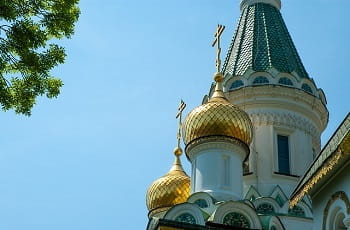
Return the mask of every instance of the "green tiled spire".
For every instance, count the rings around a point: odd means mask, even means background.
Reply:
[[[231,74],[232,76],[244,74],[246,70],[250,68],[255,71],[266,71],[273,67],[279,71],[290,73],[294,71],[302,78],[309,78],[308,74],[305,69],[298,54],[296,49],[278,8],[270,4],[258,2],[250,5],[243,8],[237,29],[227,55],[222,72]]]

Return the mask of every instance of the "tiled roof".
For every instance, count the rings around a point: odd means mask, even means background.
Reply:
[[[257,3],[247,7],[243,10],[232,42],[227,55],[222,71],[224,74],[239,75],[243,75],[247,69],[251,68],[255,71],[266,71],[273,67],[279,71],[290,73],[294,71],[302,78],[309,78],[295,47],[279,10],[275,7],[271,5],[263,3]]]

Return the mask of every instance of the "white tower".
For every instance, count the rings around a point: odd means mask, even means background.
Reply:
[[[288,197],[301,176],[321,149],[320,137],[328,122],[328,114],[325,96],[322,90],[317,88],[312,78],[308,76],[289,34],[280,12],[281,0],[241,0],[241,17],[235,34],[222,70],[225,76],[224,85],[224,90],[229,101],[243,109],[251,118],[254,128],[254,137],[251,146],[251,153],[246,165],[244,180],[244,187],[245,193],[253,186],[261,196],[270,196],[278,184]]]

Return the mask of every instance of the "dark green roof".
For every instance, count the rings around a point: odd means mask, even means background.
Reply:
[[[247,7],[243,10],[232,42],[229,49],[222,71],[224,74],[239,75],[243,75],[246,70],[250,68],[255,71],[266,71],[273,67],[279,71],[290,73],[294,71],[302,78],[309,78],[295,47],[279,10],[271,5],[263,3],[257,3]]]

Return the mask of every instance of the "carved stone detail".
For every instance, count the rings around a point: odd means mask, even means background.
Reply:
[[[346,194],[346,193],[342,191],[339,191],[333,194],[328,202],[324,211],[323,225],[323,229],[326,229],[326,218],[327,218],[330,206],[337,200],[339,199],[343,201],[345,205],[347,210],[346,209],[346,214],[350,215],[350,203],[349,199]]]
[[[283,113],[269,112],[254,112],[252,113],[248,112],[248,114],[251,119],[253,126],[262,126],[266,125],[283,126],[304,131],[312,137],[312,141],[318,146],[314,146],[319,150],[321,145],[320,140],[320,135],[317,128],[309,121],[306,119],[293,113],[289,113],[287,112]]]
[[[325,104],[318,98],[303,91],[298,89],[281,86],[269,85],[264,85],[257,87],[246,87],[242,88],[232,91],[227,92],[226,94],[229,100],[234,104],[236,104],[244,109],[248,104],[254,104],[258,102],[269,103],[273,102],[276,103],[284,103],[279,99],[287,99],[286,103],[292,106],[300,105],[304,105],[308,108],[307,110],[303,107],[304,110],[309,112],[313,111],[317,117],[312,118],[319,130],[322,131],[324,130],[328,122],[328,111]],[[288,102],[292,102],[291,104]]]

